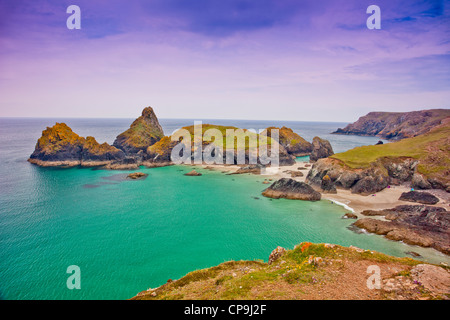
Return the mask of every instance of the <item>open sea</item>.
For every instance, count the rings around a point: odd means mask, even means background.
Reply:
[[[227,175],[218,171],[198,170],[204,175],[200,177],[183,176],[192,169],[186,165],[138,170],[150,174],[145,180],[127,181],[123,178],[131,171],[113,171],[88,168],[41,168],[26,162],[43,130],[57,122],[65,122],[80,136],[94,136],[98,141],[112,144],[116,136],[127,129],[134,119],[58,119],[0,118],[0,299],[127,299],[146,289],[160,286],[170,279],[176,279],[193,270],[210,267],[229,260],[267,260],[272,250],[279,246],[291,249],[302,241],[334,243],[346,246],[352,245],[396,256],[405,256],[407,251],[417,251],[429,262],[449,262],[448,258],[435,250],[413,247],[375,235],[355,233],[347,228],[354,220],[340,219],[347,209],[328,201],[310,202],[264,198],[260,192],[267,187],[260,176],[244,175]],[[288,126],[310,142],[315,135],[329,140],[337,153],[362,145],[375,144],[380,138],[336,135],[329,134],[346,123],[272,121],[206,120],[202,122],[259,130],[271,126]],[[67,268],[72,265],[80,266],[81,273],[81,290],[69,290],[66,285],[68,276]],[[192,119],[159,119],[165,133],[169,135],[177,128],[194,124]]]

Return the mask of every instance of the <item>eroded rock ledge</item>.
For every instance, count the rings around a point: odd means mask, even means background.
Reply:
[[[382,220],[370,218],[363,218],[356,221],[353,225],[360,228],[367,230],[368,232],[386,236],[386,238],[397,241],[402,241],[408,244],[434,248],[446,254],[450,254],[450,214],[443,208],[424,205],[401,205],[392,209],[380,210],[381,211],[368,210],[361,212],[362,215],[371,216],[383,216],[387,220]]]

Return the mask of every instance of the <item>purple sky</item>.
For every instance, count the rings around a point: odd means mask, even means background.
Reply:
[[[209,118],[323,121],[353,121],[370,111],[404,111],[450,107],[450,1],[374,0],[238,0],[28,0],[0,0],[0,116],[55,117],[137,117],[145,106],[153,106],[159,118]],[[81,9],[81,30],[68,30],[66,26],[66,7],[76,3]],[[366,28],[367,8],[371,3],[381,7],[381,30],[370,30]]]

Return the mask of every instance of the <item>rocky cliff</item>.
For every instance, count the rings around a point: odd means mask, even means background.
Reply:
[[[434,127],[441,124],[442,120],[450,117],[450,109],[433,109],[429,110],[406,112],[402,113],[396,112],[372,112],[360,118],[354,123],[347,125],[344,129],[340,128],[332,133],[339,134],[350,134],[368,136],[376,136],[387,139],[397,140],[405,138],[414,137],[428,132]]]
[[[151,288],[138,293],[132,300],[267,300],[340,300],[375,300],[382,299],[391,300],[400,299],[404,300],[447,299],[450,285],[450,273],[443,267],[428,264],[408,258],[397,258],[385,255],[375,251],[364,250],[353,246],[346,247],[330,244],[315,244],[308,242],[302,242],[290,251],[278,246],[268,257],[269,263],[258,261],[229,261],[213,267],[191,272],[177,280],[169,280],[164,284],[156,288]],[[380,268],[381,277],[378,289],[374,290],[368,286],[368,268],[375,265]]]
[[[48,127],[42,132],[42,136],[39,138],[34,151],[30,157],[29,162],[43,166],[78,166],[76,165],[89,166],[104,165],[115,161],[119,161],[125,158],[124,152],[106,143],[100,144],[92,137],[84,138],[73,132],[71,128],[64,123],[57,123],[52,127]]]
[[[366,194],[374,193],[382,190],[390,184],[407,184],[414,188],[421,189],[437,188],[450,191],[450,120],[443,120],[442,124],[432,129],[427,133],[411,138],[407,138],[400,141],[387,144],[360,147],[319,160],[314,164],[307,177],[307,181],[320,186],[323,178],[326,174],[336,186],[351,190],[355,193]]]

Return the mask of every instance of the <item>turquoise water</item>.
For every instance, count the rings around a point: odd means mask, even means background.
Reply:
[[[405,257],[405,251],[412,250],[419,252],[431,261],[446,260],[443,256],[431,250],[414,248],[373,235],[358,234],[346,228],[353,222],[340,218],[347,210],[328,201],[310,202],[287,200],[272,200],[261,196],[261,191],[268,186],[262,183],[263,178],[249,175],[227,175],[218,171],[199,170],[203,175],[199,177],[184,176],[192,167],[178,166],[138,170],[149,174],[145,180],[131,181],[123,179],[130,172],[74,168],[70,169],[40,168],[29,164],[26,160],[31,153],[44,123],[51,125],[48,120],[2,120],[0,130],[0,204],[0,294],[2,299],[126,299],[145,289],[163,284],[170,278],[176,279],[193,270],[212,266],[228,260],[253,259],[267,260],[270,253],[277,245],[290,248],[303,241],[336,243],[347,246],[352,245]],[[106,133],[117,134],[128,121],[113,123],[101,120],[93,130],[90,121],[72,120],[72,128],[81,134],[104,133],[106,141],[112,142]],[[70,290],[66,288],[67,268],[72,264],[81,268],[81,290]]]

